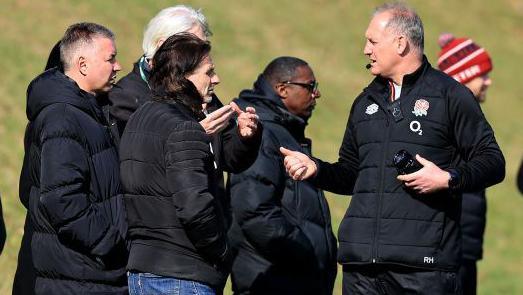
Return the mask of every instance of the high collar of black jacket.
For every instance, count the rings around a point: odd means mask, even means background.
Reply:
[[[238,99],[233,100],[241,107],[244,108],[250,105],[254,106],[259,117],[262,122],[272,122],[284,126],[295,138],[300,139],[305,138],[304,131],[307,124],[307,120],[289,112],[283,103],[281,97],[278,96],[268,81],[262,76],[261,74],[255,82],[254,81],[253,89],[244,90],[240,92]]]
[[[431,67],[431,66],[424,54],[421,65],[413,72],[409,74],[404,75],[403,78],[401,88],[401,96],[408,95],[415,85],[418,80],[423,76],[427,69]],[[387,102],[390,95],[390,91],[389,81],[391,80],[380,76],[377,76],[368,86],[364,91],[370,93],[374,97],[383,97]]]
[[[27,91],[27,102],[26,113],[29,121],[34,121],[38,115],[44,108],[53,104],[62,103],[71,105],[83,111],[100,122],[105,121],[101,107],[105,102],[105,96],[98,99],[92,94],[81,89],[76,82],[67,76],[57,68],[53,68],[44,72],[35,78],[29,85]]]

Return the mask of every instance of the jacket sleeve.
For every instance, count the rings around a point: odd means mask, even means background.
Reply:
[[[79,137],[81,131],[74,127],[76,123],[74,119],[64,111],[64,115],[52,114],[52,118],[48,120],[41,139],[40,194],[39,206],[46,218],[57,233],[59,240],[63,243],[80,251],[90,253],[97,256],[106,256],[118,244],[122,242],[122,234],[113,225],[110,217],[106,213],[101,202],[95,202],[90,194],[90,171],[87,152]]]
[[[210,184],[209,179],[213,173],[213,157],[209,149],[209,138],[199,124],[195,122],[186,122],[179,124],[171,133],[166,144],[165,158],[168,184],[176,210],[176,214],[188,237],[199,253],[207,259],[214,263],[220,263],[227,262],[231,254],[228,244],[224,222],[217,211],[215,198],[209,189]]]
[[[0,198],[0,254],[2,253],[6,239],[6,230],[3,217],[3,213],[1,199],[1,195]]]
[[[242,140],[239,135],[237,124],[234,120],[231,120],[227,128],[222,131],[218,136],[221,136],[222,150],[221,148],[220,163],[226,172],[238,173],[248,168],[256,159],[261,141],[263,130],[262,124],[258,123],[257,133],[251,138],[247,140]]]
[[[285,188],[287,182],[291,182],[295,185],[300,185],[286,176],[283,160],[278,149],[280,145],[276,142],[268,143],[270,136],[264,135],[262,147],[255,163],[247,170],[239,174],[232,174],[231,179],[231,201],[235,218],[239,224],[246,239],[261,253],[274,261],[285,261],[299,265],[316,263],[313,257],[315,256],[313,247],[310,241],[302,231],[298,225],[294,224],[283,214],[282,199]]]
[[[349,116],[345,131],[343,140],[339,152],[339,158],[337,162],[333,163],[329,163],[322,161],[319,159],[315,159],[318,169],[316,176],[312,181],[315,185],[324,190],[339,194],[349,195],[352,194],[356,179],[358,175],[359,160],[355,137],[354,126],[351,120],[351,116]]]
[[[451,124],[453,139],[455,141],[457,152],[462,160],[455,168],[459,171],[460,176],[460,182],[456,189],[463,191],[477,191],[498,183],[504,179],[505,173],[505,160],[494,136],[494,132],[484,116],[479,105],[474,98],[471,92],[465,87],[458,84],[455,88],[451,89],[448,103],[449,107],[448,113]]]
[[[19,197],[21,202],[26,209],[29,208],[29,196],[31,187],[30,174],[30,152],[29,148],[31,143],[29,142],[30,130],[32,123],[29,123],[26,127],[24,138],[24,155],[22,167],[20,176],[19,185]]]
[[[523,159],[522,162],[520,164],[517,176],[517,186],[521,194],[523,194]]]

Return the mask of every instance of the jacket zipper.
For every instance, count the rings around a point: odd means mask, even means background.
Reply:
[[[381,162],[380,175],[380,184],[378,192],[379,193],[378,202],[378,206],[376,214],[376,221],[373,246],[372,263],[378,263],[378,239],[380,224],[382,205],[384,182],[386,158],[387,150],[388,152],[389,143],[391,132],[392,127],[391,127],[389,115],[386,109],[384,109],[386,120],[386,124],[387,134],[385,140],[385,146],[383,150]]]

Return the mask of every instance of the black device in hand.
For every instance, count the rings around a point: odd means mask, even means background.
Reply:
[[[393,164],[396,168],[398,172],[398,174],[404,175],[405,174],[409,174],[417,171],[422,168],[422,166],[410,153],[405,150],[400,150],[394,155],[393,160]]]

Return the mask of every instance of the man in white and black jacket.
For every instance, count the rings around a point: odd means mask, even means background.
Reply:
[[[301,154],[283,149],[287,171],[296,179],[311,178],[321,188],[338,193],[354,195],[339,229],[339,247],[338,260],[344,267],[343,294],[402,294],[409,292],[428,294],[461,294],[461,288],[457,273],[461,257],[461,240],[459,224],[462,192],[478,190],[502,181],[505,173],[505,162],[491,128],[470,91],[450,77],[432,68],[423,54],[423,27],[420,18],[411,8],[396,3],[379,6],[374,14],[365,35],[367,41],[364,50],[370,61],[368,68],[376,77],[353,103],[337,163],[331,164],[318,160],[313,161]],[[398,176],[393,163],[393,156],[402,148],[413,154],[421,167],[420,171]]]

